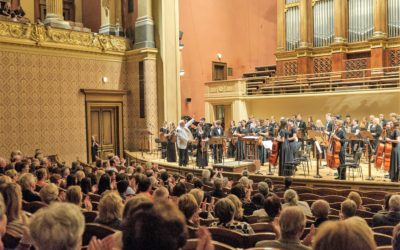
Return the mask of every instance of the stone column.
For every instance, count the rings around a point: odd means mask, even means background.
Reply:
[[[158,126],[159,128],[158,119],[158,105],[157,84],[156,63],[156,59],[151,57],[144,58],[144,82],[145,104],[145,123],[146,129],[150,131],[154,135],[156,135],[152,137],[155,138],[158,136]],[[155,143],[150,142],[154,149],[156,147]]]
[[[374,0],[374,8],[373,12],[374,18],[374,37],[384,38],[387,37],[387,28],[388,24],[387,19],[387,15],[388,1],[386,0]]]
[[[311,1],[307,0],[300,0],[300,4],[299,8],[300,12],[300,47],[304,48],[311,47],[312,43],[312,13],[312,6]]]
[[[155,48],[154,37],[154,22],[152,16],[152,0],[138,0],[138,16],[137,20],[135,24],[135,40],[134,49],[143,48]]]
[[[334,3],[334,31],[335,35],[334,42],[337,43],[344,43],[347,39],[347,31],[346,33],[347,25],[347,15],[348,5],[347,0],[335,0]]]
[[[59,28],[69,29],[71,28],[68,22],[64,21],[63,12],[63,0],[46,0],[46,13],[47,11],[46,17],[44,21],[44,24],[52,27]]]
[[[278,0],[277,3],[277,49],[278,52],[285,51],[285,29],[285,0]]]
[[[74,4],[75,6],[75,22],[78,23],[82,23],[83,18],[82,13],[82,6],[83,0],[75,0]]]

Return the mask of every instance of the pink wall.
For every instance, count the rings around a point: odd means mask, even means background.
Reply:
[[[185,46],[182,51],[181,61],[185,74],[181,79],[182,114],[194,114],[198,117],[204,116],[204,82],[212,81],[212,61],[217,61],[216,53],[221,53],[223,57],[220,62],[226,62],[228,66],[233,68],[233,76],[227,79],[240,78],[244,72],[253,71],[255,66],[275,64],[276,38],[276,0],[203,0],[199,1],[187,0],[180,0],[180,29],[184,34],[182,42]],[[189,105],[184,101],[189,97],[193,99]]]

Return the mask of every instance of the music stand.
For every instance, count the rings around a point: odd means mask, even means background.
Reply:
[[[218,136],[214,137],[211,137],[209,141],[209,144],[214,146],[217,145],[217,149],[215,150],[217,155],[216,156],[214,159],[214,163],[218,163],[215,161],[218,161],[219,157],[219,154],[218,145],[223,145],[224,141],[227,138],[224,136]],[[224,156],[222,152],[222,164],[224,164]]]
[[[146,129],[139,129],[138,128],[137,133],[141,139],[141,147],[140,145],[141,151],[142,157],[143,157],[145,145],[148,144],[149,148],[149,152],[151,152],[152,144],[152,139],[153,133],[150,131]],[[150,138],[150,142],[148,143],[146,143],[146,139]]]
[[[321,131],[308,130],[308,139],[310,139],[314,141],[314,147],[316,147],[316,143],[321,144],[319,143],[323,142],[323,136]],[[318,154],[316,152],[317,164],[317,171],[315,176],[313,177],[316,178],[322,178],[322,177],[319,173],[320,164],[319,159],[320,161],[320,157],[322,154],[322,150],[317,150],[319,151]]]
[[[370,141],[374,139],[373,135],[368,131],[360,131],[359,136],[360,134],[360,137],[366,144],[368,148],[366,149],[366,153],[368,160],[368,178],[365,180],[374,180],[373,176],[372,178],[371,167],[371,160],[369,154],[369,148],[371,148],[371,154],[372,152],[372,147],[370,143]]]

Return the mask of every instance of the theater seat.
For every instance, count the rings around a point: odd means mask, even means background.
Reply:
[[[99,239],[102,239],[109,235],[114,233],[118,231],[111,228],[110,227],[95,223],[86,223],[82,241],[82,246],[87,246],[89,243],[92,237],[95,236]]]
[[[378,246],[384,246],[391,245],[392,243],[392,238],[393,237],[389,236],[379,233],[374,233],[374,238],[377,245]]]
[[[84,211],[83,214],[85,218],[85,223],[90,223],[94,222],[97,216],[98,216],[98,212],[94,211]]]
[[[394,227],[392,226],[380,226],[378,227],[373,227],[372,230],[376,233],[378,233],[386,235],[392,237],[393,233],[393,232]]]
[[[182,248],[182,250],[196,250],[198,242],[198,239],[188,239],[186,243]],[[212,241],[215,250],[234,250],[236,249],[232,247],[222,243],[216,241]]]
[[[20,239],[21,241],[22,236],[21,234],[13,230],[7,230],[3,237],[2,238],[3,244],[5,249],[14,249],[18,246]]]

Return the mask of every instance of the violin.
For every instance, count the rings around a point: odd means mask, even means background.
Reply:
[[[337,129],[336,128],[335,130],[329,141],[329,144],[327,150],[327,157],[326,155],[327,166],[331,168],[336,169],[339,167],[340,163],[339,155],[341,147],[341,145],[340,141],[336,140],[334,137],[337,131]]]

